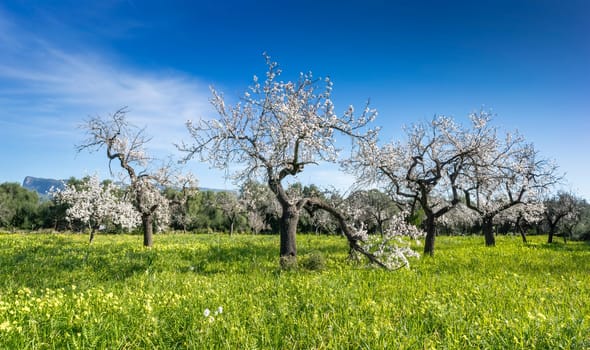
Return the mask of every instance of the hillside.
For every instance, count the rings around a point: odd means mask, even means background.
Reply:
[[[27,176],[23,181],[22,187],[31,190],[36,191],[40,195],[47,195],[53,186],[54,188],[60,189],[64,187],[64,183],[68,180],[58,180],[54,179],[40,178],[29,176]]]

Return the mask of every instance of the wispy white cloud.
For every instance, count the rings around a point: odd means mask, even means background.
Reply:
[[[56,132],[56,121],[72,133],[81,131],[74,129],[85,117],[109,114],[124,106],[128,107],[130,121],[146,129],[147,133],[154,136],[151,148],[173,151],[172,143],[186,136],[185,120],[207,116],[212,111],[208,102],[209,93],[207,85],[186,73],[168,70],[156,71],[146,71],[121,62],[107,52],[102,52],[81,46],[64,48],[17,26],[0,12],[0,81],[0,120],[4,123],[17,124],[35,134],[50,136]]]
[[[30,31],[23,22],[9,16],[0,5],[0,160],[4,167],[0,181],[20,181],[27,175],[58,178],[79,177],[92,173],[108,176],[107,161],[102,153],[76,155],[74,147],[84,139],[83,131],[77,127],[88,117],[109,115],[124,106],[128,107],[130,121],[140,127],[146,127],[146,134],[153,137],[148,146],[155,156],[161,158],[178,153],[173,144],[189,137],[185,125],[186,120],[211,116],[213,111],[208,101],[210,95],[207,85],[194,76],[167,68],[146,70],[104,48],[52,39],[43,33]],[[193,162],[187,166],[200,178],[208,171],[203,165]],[[202,183],[206,187],[210,181],[216,186],[220,175],[216,174],[208,179],[203,178]]]

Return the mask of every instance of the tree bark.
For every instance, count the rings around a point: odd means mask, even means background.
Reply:
[[[519,232],[524,244],[527,244],[526,231],[522,225],[521,222],[522,219],[520,217],[518,218],[517,219],[515,225],[515,229]]]
[[[391,270],[392,269],[385,264],[376,256],[370,252],[365,250],[359,243],[359,238],[353,235],[349,226],[347,225],[345,216],[338,210],[330,205],[316,198],[308,198],[306,202],[308,206],[318,208],[327,211],[330,215],[337,220],[341,230],[349,242],[350,252],[356,251],[362,254],[370,260],[370,261],[387,270]]]
[[[525,244],[529,243],[527,242],[526,233],[525,229],[518,225],[518,230],[520,234],[524,244]]]
[[[152,247],[153,245],[153,217],[152,213],[148,213],[150,214],[144,214],[142,215],[143,237],[143,243],[144,247]]]
[[[493,217],[489,217],[485,216],[483,219],[482,226],[483,234],[485,239],[485,243],[487,247],[495,246],[495,236],[493,230]]]
[[[434,252],[436,232],[435,219],[434,215],[427,215],[425,226],[426,235],[425,239],[424,254],[427,255],[433,256]]]
[[[299,210],[293,205],[287,205],[282,207],[282,214],[280,222],[280,256],[282,260],[286,259],[291,263],[296,263],[296,257],[297,253],[296,248],[296,239],[297,227],[299,219]]]
[[[550,223],[550,228],[548,236],[548,243],[553,243],[553,238],[556,231],[556,225],[551,225]]]
[[[91,244],[93,242],[95,235],[95,230],[96,229],[92,228],[90,234],[89,240],[89,244]]]

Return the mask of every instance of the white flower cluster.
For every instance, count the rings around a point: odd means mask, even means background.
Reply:
[[[71,221],[78,221],[84,224],[88,227],[93,230],[97,229],[101,226],[111,223],[119,226],[124,229],[130,230],[138,226],[140,222],[140,216],[133,206],[121,193],[121,189],[109,182],[101,184],[97,176],[92,176],[87,178],[85,182],[77,186],[71,184],[60,190],[52,191],[53,197],[58,203],[69,205],[66,211],[67,219]]]
[[[140,213],[140,215],[154,215],[156,227],[157,231],[163,231],[168,226],[170,218],[169,202],[162,194],[160,190],[155,185],[149,181],[147,177],[142,177],[132,184],[131,189],[133,194],[135,207]]]
[[[277,179],[283,174],[295,175],[303,170],[304,166],[322,161],[336,162],[339,152],[336,143],[335,132],[355,136],[370,132],[365,130],[368,123],[374,119],[376,112],[368,108],[359,116],[354,116],[352,107],[341,116],[336,114],[331,98],[332,82],[328,79],[316,79],[311,73],[301,74],[296,82],[277,80],[281,72],[277,64],[266,57],[268,68],[265,81],[260,83],[256,76],[253,85],[238,104],[232,107],[227,106],[223,95],[212,89],[213,96],[211,100],[219,115],[219,119],[188,122],[187,127],[195,142],[191,145],[182,144],[178,148],[188,153],[187,159],[195,155],[219,168],[227,169],[230,164],[239,164],[243,167],[234,174],[235,178],[245,179],[257,174],[269,179],[273,178]]]
[[[383,264],[391,270],[410,266],[409,258],[414,257],[419,258],[420,254],[411,247],[411,244],[420,245],[420,239],[424,237],[425,233],[413,225],[406,222],[407,212],[401,212],[391,217],[382,235],[377,234],[369,235],[363,223],[352,226],[353,236],[359,239],[361,247],[366,251],[372,254]]]
[[[212,323],[215,321],[215,317],[216,317],[220,316],[223,312],[224,311],[222,306],[219,306],[214,312],[210,312],[212,311],[208,308],[207,308],[203,311],[203,315],[208,322]]]
[[[546,210],[546,205],[542,202],[534,202],[530,203],[520,203],[511,207],[508,209],[501,212],[495,219],[495,223],[513,223],[520,219],[526,223],[538,223],[542,221],[544,217]]]

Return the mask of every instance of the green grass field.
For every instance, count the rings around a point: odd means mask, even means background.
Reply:
[[[0,349],[385,349],[590,349],[590,245],[577,242],[548,245],[541,243],[546,237],[532,238],[532,243],[525,247],[517,237],[499,237],[496,248],[485,248],[481,237],[438,237],[436,256],[413,261],[412,268],[391,272],[348,263],[346,241],[339,237],[300,235],[298,239],[300,259],[318,250],[326,257],[327,265],[323,271],[278,271],[278,236],[157,235],[154,249],[141,248],[141,236],[99,236],[89,248],[86,235],[4,234],[0,236]]]

